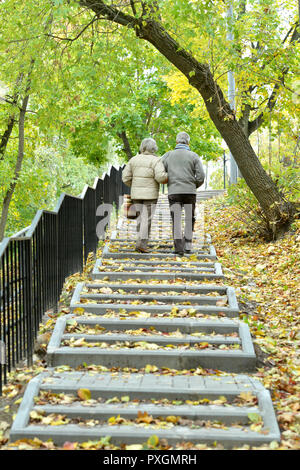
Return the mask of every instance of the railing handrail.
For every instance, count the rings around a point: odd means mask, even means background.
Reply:
[[[16,238],[21,237],[23,233],[25,234],[30,227],[31,226],[28,226],[24,228],[18,232],[12,235],[11,234],[11,238]]]
[[[0,339],[5,342],[7,363],[0,365],[0,396],[3,383],[7,382],[7,372],[17,365],[19,360],[27,358],[29,366],[32,362],[34,341],[39,331],[39,325],[44,313],[51,308],[57,310],[58,304],[65,279],[74,272],[82,271],[90,253],[96,253],[99,239],[104,237],[110,222],[103,216],[97,214],[97,207],[105,202],[115,206],[115,211],[119,211],[119,198],[128,191],[122,180],[122,171],[124,166],[112,166],[103,174],[103,178],[96,177],[91,185],[85,184],[80,195],[74,196],[63,192],[59,197],[54,210],[42,209],[37,210],[30,225],[8,237],[4,238],[0,244],[0,309],[1,313],[0,332]],[[97,226],[105,219],[101,227],[101,235],[97,231]]]
[[[25,237],[30,237],[32,233],[39,221],[43,213],[58,214],[60,208],[63,201],[66,196],[71,197],[75,199],[83,199],[86,192],[89,187],[95,190],[97,186],[99,180],[103,180],[106,174],[109,176],[111,172],[111,168],[113,167],[117,170],[121,169],[125,165],[118,165],[118,168],[114,165],[110,165],[109,169],[105,172],[103,174],[101,178],[95,176],[94,182],[92,186],[85,184],[83,189],[80,195],[76,196],[68,194],[64,192],[60,195],[55,207],[53,210],[45,209],[38,209],[30,225],[13,234],[8,237],[4,237],[0,245],[0,257],[4,250],[2,245],[5,240],[7,240],[6,247],[10,239],[16,239],[20,237],[23,232]]]

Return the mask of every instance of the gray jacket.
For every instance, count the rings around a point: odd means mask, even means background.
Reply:
[[[205,179],[205,175],[200,158],[196,153],[186,149],[181,148],[170,151],[163,155],[162,161],[168,174],[168,194],[196,194],[196,189],[202,185]]]

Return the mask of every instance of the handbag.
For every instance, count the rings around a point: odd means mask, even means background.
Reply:
[[[135,206],[132,201],[131,197],[128,195],[124,195],[124,214],[126,218],[133,220],[137,218],[138,217],[138,213]]]

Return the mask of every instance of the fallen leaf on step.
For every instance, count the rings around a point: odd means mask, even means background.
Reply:
[[[87,389],[81,388],[83,389],[79,389],[77,392],[78,397],[83,401],[90,400],[91,398],[91,391],[88,389]]]

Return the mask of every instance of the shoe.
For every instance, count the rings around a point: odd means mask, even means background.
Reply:
[[[136,250],[137,251],[141,253],[150,253],[150,250],[146,248],[137,247]]]
[[[184,256],[184,252],[176,252],[176,251],[173,253],[179,256]]]
[[[191,254],[194,252],[191,250],[185,250],[183,251],[187,254]]]

